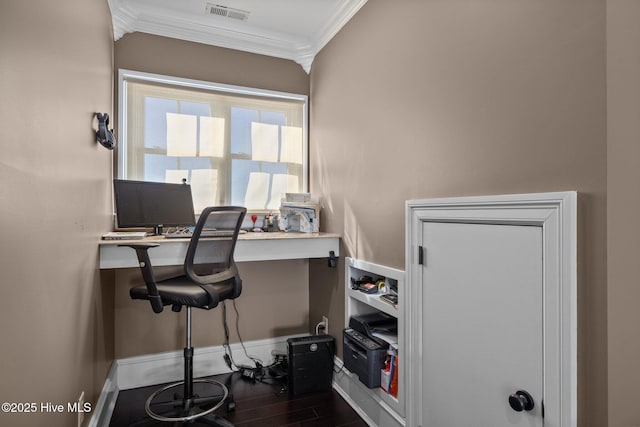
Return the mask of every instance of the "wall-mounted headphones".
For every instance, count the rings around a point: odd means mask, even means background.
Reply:
[[[110,150],[114,149],[116,145],[116,141],[113,133],[113,129],[109,130],[108,128],[109,122],[109,115],[106,113],[96,113],[98,121],[98,129],[96,132],[96,136],[97,140],[101,145]]]

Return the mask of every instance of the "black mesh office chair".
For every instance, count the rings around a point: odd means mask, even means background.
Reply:
[[[148,398],[145,408],[150,418],[134,424],[135,426],[150,425],[159,421],[172,422],[178,425],[196,422],[216,426],[233,426],[230,422],[213,414],[214,411],[226,403],[228,408],[233,407],[232,400],[226,386],[218,381],[206,379],[193,379],[193,349],[191,345],[191,311],[192,307],[210,310],[226,299],[235,299],[241,294],[242,285],[233,256],[238,234],[246,212],[244,207],[222,206],[224,207],[208,207],[202,211],[189,244],[184,264],[184,275],[166,280],[156,281],[150,260],[148,250],[158,244],[123,244],[135,249],[144,281],[146,285],[130,288],[131,299],[141,299],[149,301],[154,312],[160,313],[164,306],[171,305],[173,311],[179,312],[182,306],[186,306],[186,345],[184,349],[184,380],[159,389]],[[173,401],[160,403],[158,406],[171,406],[170,416],[153,412],[156,405],[153,401],[161,393],[180,386],[184,385],[183,396],[175,396]],[[214,385],[220,391],[215,396],[203,397],[195,395],[193,388],[194,382]]]

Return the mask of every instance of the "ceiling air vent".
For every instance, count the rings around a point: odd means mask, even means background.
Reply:
[[[246,21],[248,18],[250,12],[238,9],[230,8],[226,6],[208,3],[206,6],[206,10],[209,15],[215,15],[228,18],[242,21]]]

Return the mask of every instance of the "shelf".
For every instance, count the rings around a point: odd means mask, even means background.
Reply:
[[[385,266],[380,265],[361,260],[351,258],[347,258],[348,266],[351,268],[371,273],[378,276],[394,279],[398,281],[400,280],[404,280],[404,271]]]
[[[379,299],[381,294],[366,294],[357,290],[350,289],[348,292],[348,296],[354,299],[362,302],[376,309],[394,317],[398,318],[398,308]]]
[[[380,411],[388,413],[399,425],[404,425],[406,376],[402,361],[405,356],[403,352],[405,347],[405,330],[404,311],[406,291],[404,287],[404,271],[356,259],[345,258],[345,327],[349,327],[349,320],[351,316],[380,312],[395,317],[398,322],[398,350],[400,363],[398,373],[398,394],[397,398],[387,393],[378,387],[370,389],[360,382],[356,374],[350,376],[352,382],[358,383],[357,388],[376,404],[368,408],[374,413]],[[398,305],[394,306],[380,299],[381,293],[373,294],[367,294],[351,287],[351,278],[358,280],[361,276],[371,276],[373,282],[384,279],[387,288],[396,285],[398,296]]]

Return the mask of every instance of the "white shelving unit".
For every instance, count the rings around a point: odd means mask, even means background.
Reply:
[[[380,388],[369,389],[364,384],[360,383],[356,375],[345,370],[352,380],[357,383],[350,386],[363,395],[358,401],[369,399],[374,403],[361,405],[362,410],[376,425],[391,425],[390,422],[396,425],[405,425],[405,391],[406,387],[405,374],[405,369],[402,362],[404,357],[403,352],[405,348],[405,322],[404,318],[405,296],[405,272],[400,270],[347,257],[345,261],[345,327],[348,327],[349,317],[370,313],[383,312],[398,319],[398,365],[399,369],[398,382],[398,394],[397,399]],[[397,286],[398,304],[395,306],[380,299],[380,294],[367,294],[351,288],[351,278],[357,279],[363,276],[371,276],[375,281],[384,279],[387,290],[393,285]]]

